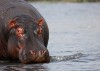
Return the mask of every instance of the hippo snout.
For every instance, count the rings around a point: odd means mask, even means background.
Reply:
[[[19,53],[19,60],[23,63],[27,64],[28,63],[38,63],[49,62],[50,61],[49,57],[49,53],[47,49],[37,51],[33,50],[27,50],[27,51],[23,49],[21,49]]]

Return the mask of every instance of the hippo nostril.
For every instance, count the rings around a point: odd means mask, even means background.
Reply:
[[[44,53],[48,52],[46,51],[48,50],[44,50]]]
[[[41,55],[44,55],[47,51],[48,50],[42,50],[38,52],[40,56]]]
[[[40,56],[42,53],[42,51],[37,52],[39,53]]]
[[[36,52],[34,50],[30,50],[30,51],[32,55],[36,55]]]
[[[44,50],[43,49],[42,54],[45,54],[46,52],[46,50]]]
[[[41,51],[41,54],[44,54],[44,51]]]

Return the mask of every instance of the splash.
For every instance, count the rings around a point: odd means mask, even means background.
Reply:
[[[65,56],[50,56],[50,62],[57,62],[70,60],[75,59],[77,59],[83,56],[83,54],[81,53],[76,53],[76,54]]]

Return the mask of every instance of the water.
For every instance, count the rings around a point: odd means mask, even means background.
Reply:
[[[100,3],[47,3],[41,2],[43,3],[37,2],[33,3],[30,3],[36,7],[46,20],[48,24],[50,33],[50,37],[48,47],[49,51],[51,56],[61,56],[72,55],[77,53],[81,53],[84,55],[80,58],[75,59],[71,60],[58,62],[45,63],[41,64],[30,64],[28,65],[12,63],[1,63],[0,66],[0,71],[56,71],[54,70],[59,71],[100,71]]]

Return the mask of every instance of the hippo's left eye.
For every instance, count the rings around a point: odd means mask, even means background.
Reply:
[[[34,29],[34,34],[37,35],[38,29],[36,29],[35,31]]]
[[[34,29],[34,34],[40,36],[38,37],[42,36],[43,31],[41,27],[37,28],[35,31]]]
[[[16,35],[19,37],[23,37],[24,33],[24,29],[22,27],[18,27],[16,30]]]

